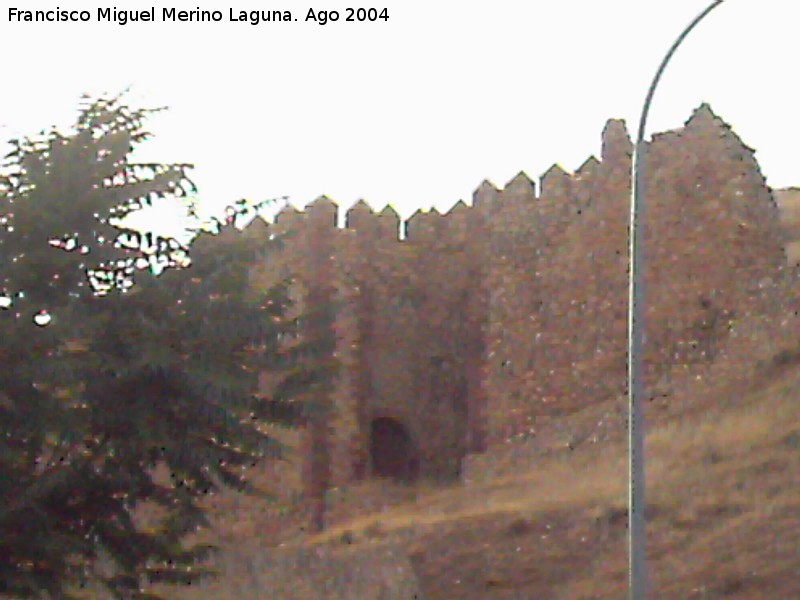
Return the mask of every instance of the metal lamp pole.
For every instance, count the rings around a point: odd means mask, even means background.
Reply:
[[[641,113],[636,144],[634,148],[632,163],[632,193],[630,207],[628,325],[628,406],[629,413],[628,434],[629,497],[628,524],[629,575],[628,585],[630,600],[644,600],[646,595],[645,522],[644,424],[642,418],[642,346],[643,264],[642,239],[640,224],[643,211],[645,156],[645,137],[647,117],[655,91],[663,73],[676,50],[690,33],[713,9],[722,4],[724,0],[715,0],[687,26],[670,48],[659,67],[648,91]]]

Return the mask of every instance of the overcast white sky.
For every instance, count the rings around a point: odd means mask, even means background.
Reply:
[[[289,0],[267,4],[271,9],[290,10],[298,22],[253,24],[228,22],[228,11],[259,9],[258,5],[207,2],[154,4],[159,23],[97,23],[98,3],[63,0],[59,8],[92,10],[91,23],[12,23],[7,1],[0,12],[0,53],[3,57],[3,81],[0,96],[0,140],[71,121],[81,93],[116,92],[130,85],[145,105],[169,105],[171,110],[150,123],[157,137],[143,148],[142,158],[195,163],[201,198],[210,205],[287,195],[300,206],[324,193],[346,206],[363,197],[378,210],[390,202],[405,217],[419,207],[445,210],[487,178],[501,186],[522,169],[535,179],[555,162],[572,171],[590,155],[600,153],[600,133],[607,118],[625,118],[633,134],[645,91],[661,58],[680,31],[709,2],[700,0],[418,1],[382,0],[361,5],[388,9],[388,22],[343,23],[347,4],[336,1],[316,5]],[[706,100],[756,152],[769,183],[776,188],[800,184],[797,61],[799,54],[797,2],[786,0],[727,0],[696,30],[678,52],[664,78],[651,113],[649,132],[680,127],[698,104]],[[164,8],[223,10],[222,23],[164,23],[159,21]],[[340,10],[341,21],[323,26],[304,21],[309,8]],[[55,3],[33,1],[15,5],[28,10],[56,8]],[[118,8],[144,7],[145,3],[116,3]]]

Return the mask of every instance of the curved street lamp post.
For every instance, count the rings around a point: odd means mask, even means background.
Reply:
[[[643,291],[643,254],[640,224],[644,208],[645,135],[647,118],[654,94],[663,73],[676,50],[690,33],[713,9],[722,4],[724,0],[715,0],[688,25],[674,43],[662,61],[648,91],[640,117],[637,138],[632,160],[632,192],[630,208],[629,241],[628,349],[628,445],[629,487],[628,528],[629,575],[628,583],[629,600],[644,600],[646,596],[645,522],[644,426],[642,419],[642,360],[641,353],[643,328],[642,317]]]

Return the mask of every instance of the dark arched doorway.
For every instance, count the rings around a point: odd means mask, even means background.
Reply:
[[[381,417],[373,420],[370,425],[370,454],[373,476],[388,477],[402,481],[412,481],[417,478],[419,467],[418,454],[407,428],[399,420],[389,417]]]

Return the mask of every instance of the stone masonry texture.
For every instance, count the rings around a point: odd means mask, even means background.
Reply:
[[[554,165],[536,183],[521,172],[501,190],[486,180],[474,193],[472,207],[459,202],[447,214],[420,211],[403,223],[389,206],[378,214],[361,201],[346,212],[344,228],[336,227],[338,206],[323,196],[301,211],[287,207],[266,230],[286,237],[281,255],[253,268],[253,286],[264,286],[291,274],[298,308],[329,300],[337,307],[331,327],[340,372],[327,401],[332,408],[324,424],[317,423],[293,437],[298,459],[294,467],[281,466],[286,483],[312,495],[371,475],[370,430],[376,419],[393,419],[408,431],[417,475],[437,479],[458,477],[465,456],[484,452],[547,421],[625,394],[628,230],[632,144],[624,122],[610,119],[603,131],[601,158],[591,157],[573,174]],[[769,326],[767,315],[793,314],[794,267],[788,265],[778,207],[752,152],[707,105],[701,105],[682,128],[656,135],[647,145],[644,213],[646,336],[644,348],[646,388],[653,393],[706,373],[735,373],[748,358],[745,332]]]

